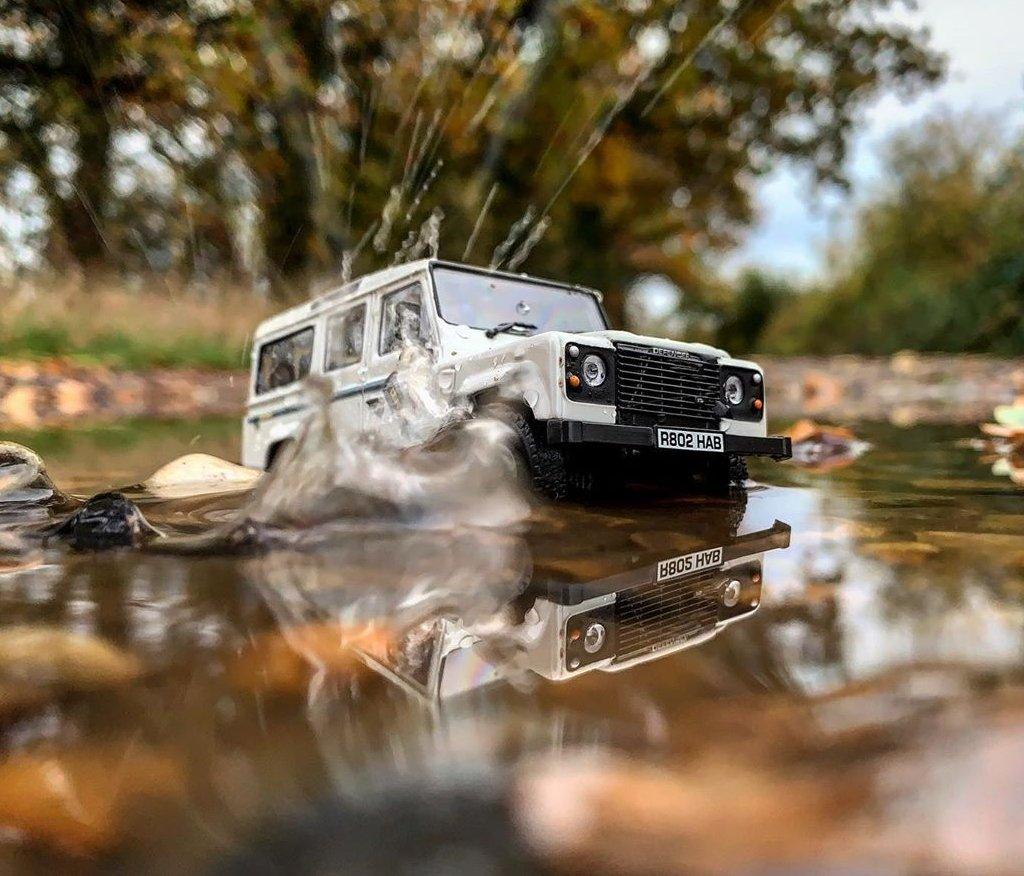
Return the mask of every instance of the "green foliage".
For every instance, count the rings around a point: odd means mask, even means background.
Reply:
[[[766,346],[778,352],[889,354],[904,349],[947,352],[984,352],[1020,356],[1024,345],[1024,145],[1007,144],[997,127],[981,119],[936,117],[923,126],[894,138],[889,148],[886,172],[887,186],[861,210],[855,235],[834,277],[781,312],[765,335]]]
[[[51,264],[113,264],[123,271],[234,272],[286,290],[323,276],[336,277],[347,253],[360,273],[425,248],[416,233],[434,208],[444,212],[440,254],[460,258],[477,229],[469,259],[486,263],[528,208],[533,218],[507,249],[506,262],[524,261],[531,228],[551,224],[528,263],[531,270],[604,288],[612,315],[621,316],[624,290],[640,275],[656,273],[692,289],[704,255],[729,246],[751,217],[749,194],[753,180],[781,156],[809,165],[821,180],[840,183],[846,144],[858,108],[881,89],[910,89],[936,80],[943,66],[921,36],[881,14],[898,0],[774,0],[739,4],[726,0],[542,3],[531,0],[396,0],[225,2],[112,0],[0,2],[4,25],[23,35],[0,46],[0,126],[7,135],[2,169],[27,171],[36,181],[47,213],[46,253]]]
[[[748,271],[740,278],[717,332],[716,344],[724,349],[740,354],[761,349],[763,335],[778,314],[792,305],[797,291],[784,280],[753,271]]]
[[[141,370],[152,368],[195,368],[213,370],[237,370],[246,366],[245,347],[225,343],[221,337],[203,335],[198,329],[195,334],[183,334],[164,341],[147,333],[131,334],[120,331],[92,335],[81,341],[74,340],[64,328],[50,329],[30,326],[22,330],[1,333],[4,358],[16,359],[43,360],[61,357],[83,364],[96,364],[120,369]]]

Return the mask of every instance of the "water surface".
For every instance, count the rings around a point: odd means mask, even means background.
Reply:
[[[904,430],[867,424],[859,430],[875,449],[849,467],[822,473],[766,463],[751,466],[755,483],[744,498],[681,498],[535,508],[523,530],[349,529],[320,546],[282,546],[254,555],[77,554],[50,548],[0,561],[0,630],[30,626],[73,633],[116,646],[135,669],[119,678],[116,665],[86,653],[59,677],[20,676],[14,659],[0,691],[0,870],[47,873],[59,867],[169,871],[217,866],[273,822],[326,800],[366,800],[387,787],[427,787],[425,800],[447,800],[452,783],[497,789],[535,867],[558,872],[746,871],[771,869],[1011,871],[1024,847],[1018,830],[1024,783],[1021,678],[1024,637],[1024,495],[963,444],[971,429],[937,426]],[[59,485],[82,494],[137,481],[175,455],[195,449],[233,457],[236,424],[213,422],[133,425],[97,433],[15,436],[44,455]],[[199,532],[229,518],[244,500],[236,495],[172,500],[138,496],[149,521],[171,533]],[[584,646],[594,620],[607,632],[593,655]],[[383,803],[382,829],[403,829]]]

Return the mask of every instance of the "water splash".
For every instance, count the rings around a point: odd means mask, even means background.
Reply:
[[[520,247],[509,260],[507,269],[511,272],[516,271],[521,264],[527,259],[535,247],[543,238],[552,223],[550,217],[544,216],[537,223],[523,241]]]
[[[511,430],[502,422],[484,417],[469,418],[472,407],[467,399],[450,399],[440,390],[428,350],[408,344],[401,355],[401,363],[366,429],[359,431],[331,416],[329,385],[314,380],[309,384],[316,408],[292,450],[284,455],[275,471],[260,485],[242,516],[255,523],[288,528],[306,528],[327,522],[364,524],[370,522],[438,529],[465,527],[506,528],[524,521],[530,506],[515,476],[514,460],[510,452]]]
[[[424,222],[418,231],[412,229],[393,258],[392,264],[397,265],[425,257],[437,257],[440,247],[440,234],[445,214],[438,206]]]
[[[382,210],[379,225],[373,239],[373,247],[377,253],[382,254],[386,251],[391,233],[395,222],[399,215],[403,193],[403,185],[394,185],[391,189],[387,200]]]
[[[522,218],[513,225],[507,237],[498,246],[495,250],[489,268],[491,270],[497,270],[502,266],[517,243],[534,221],[537,215],[535,205],[529,205]]]

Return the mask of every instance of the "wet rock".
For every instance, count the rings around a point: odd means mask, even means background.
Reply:
[[[29,448],[12,442],[0,442],[0,504],[10,503],[25,504],[57,504],[66,501],[47,473],[42,458]]]
[[[515,824],[506,777],[494,770],[464,778],[448,776],[420,782],[394,782],[384,790],[361,794],[358,802],[326,801],[314,809],[271,823],[229,860],[211,870],[224,876],[279,873],[354,874],[395,873],[533,874],[548,871],[531,855]]]
[[[854,433],[848,428],[822,425],[810,420],[800,420],[785,433],[793,440],[793,462],[810,470],[825,471],[848,466],[870,449],[870,445],[857,439]]]
[[[82,507],[49,533],[49,537],[63,542],[73,549],[84,551],[97,551],[141,546],[146,542],[161,535],[159,531],[149,524],[137,506],[120,493],[110,492],[94,496]]]
[[[0,630],[0,684],[64,691],[74,691],[122,685],[139,677],[142,671],[141,664],[134,656],[98,638],[72,633],[53,627],[18,626]]]
[[[232,683],[243,689],[278,694],[302,694],[306,692],[312,679],[317,676],[343,681],[356,677],[366,676],[368,671],[355,649],[383,658],[392,646],[394,635],[391,630],[370,624],[346,625],[324,623],[284,629],[259,636],[245,649],[228,662],[228,676]]]
[[[250,490],[258,482],[263,473],[257,470],[237,465],[207,454],[190,454],[176,459],[160,468],[142,483],[143,488],[155,496],[173,498]]]
[[[23,842],[75,856],[87,857],[111,850],[126,833],[128,823],[139,801],[149,798],[181,798],[185,792],[185,779],[180,765],[167,755],[134,747],[123,749],[104,747],[60,752],[19,753],[0,763],[0,826]]]

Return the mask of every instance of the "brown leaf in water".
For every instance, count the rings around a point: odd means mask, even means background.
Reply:
[[[228,676],[232,683],[241,688],[271,693],[300,694],[307,690],[310,680],[318,673],[342,679],[365,674],[367,670],[358,655],[356,649],[381,658],[385,657],[394,641],[393,631],[371,624],[348,626],[325,623],[283,629],[259,636],[244,650],[228,662]]]
[[[181,798],[185,792],[185,779],[180,765],[169,756],[155,752],[105,748],[84,748],[66,752],[17,754],[0,764],[0,826],[16,833],[26,841],[77,856],[90,856],[112,849],[123,835],[127,818],[137,801],[143,798]]]
[[[808,418],[797,422],[784,433],[790,437],[794,443],[800,443],[812,440],[819,440],[830,437],[840,441],[849,441],[857,439],[855,435],[850,429],[845,427],[821,425]]]
[[[0,681],[77,690],[119,685],[132,681],[141,675],[142,667],[137,658],[118,647],[94,637],[71,633],[58,628],[29,626],[17,626],[0,631]]]

